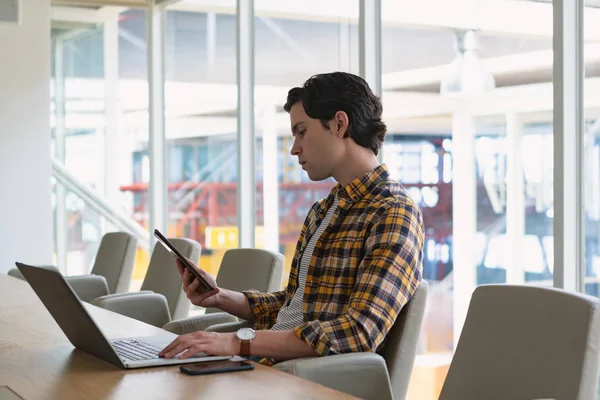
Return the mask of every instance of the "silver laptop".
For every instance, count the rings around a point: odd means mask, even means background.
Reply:
[[[181,360],[177,358],[166,359],[158,357],[158,353],[178,336],[167,331],[158,336],[143,337],[108,340],[103,334],[82,303],[60,273],[56,271],[24,264],[17,262],[16,265],[72,344],[78,349],[125,369],[192,363],[210,361],[230,359],[230,356],[211,356],[201,353],[196,356]]]

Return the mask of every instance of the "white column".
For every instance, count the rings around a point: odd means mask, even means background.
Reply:
[[[263,113],[263,134],[262,138],[263,160],[263,191],[264,237],[264,248],[272,251],[279,252],[279,203],[278,180],[278,158],[276,108],[275,104],[266,107]]]
[[[375,95],[382,96],[382,78],[381,43],[381,0],[360,0],[359,9],[359,73],[361,77],[367,81]],[[381,150],[378,155],[378,159],[383,163],[383,153]]]
[[[454,341],[456,346],[465,320],[472,293],[476,286],[476,264],[474,247],[476,230],[477,206],[476,190],[475,127],[473,116],[468,113],[465,108],[453,114],[452,130],[453,192],[452,198],[453,206],[453,263]]]
[[[366,80],[372,90],[376,95],[381,96],[382,91],[381,80],[381,0],[360,0],[359,21],[359,52],[360,56],[359,63],[359,72],[361,77]]]
[[[509,262],[507,266],[507,283],[512,284],[524,284],[524,274],[523,241],[525,234],[525,194],[523,160],[523,125],[518,115],[514,113],[506,114],[507,163],[507,169],[506,190],[507,194],[506,209],[506,232],[509,254]]]
[[[61,163],[65,164],[66,154],[65,121],[65,104],[66,100],[65,89],[64,64],[64,41],[61,39],[56,39],[54,45],[54,63],[55,75],[54,79],[55,101],[55,156]],[[67,273],[67,252],[68,232],[66,206],[66,191],[65,187],[57,182],[56,187],[56,236],[57,266],[63,273]]]
[[[213,79],[213,73],[215,72],[216,62],[216,21],[217,17],[215,12],[208,12],[206,15],[207,19],[207,23],[206,46],[207,51],[206,55],[207,59],[207,75],[208,79]]]
[[[254,106],[254,0],[237,0],[237,87],[238,91],[237,130],[238,175],[237,198],[239,247],[255,247],[255,216],[256,210],[255,157]]]
[[[165,9],[161,6],[150,6],[147,10],[147,51],[149,94],[149,151],[150,171],[149,194],[149,217],[150,233],[157,229],[167,235],[166,171],[165,158],[166,149],[165,130],[164,107],[164,41]],[[154,244],[154,235],[150,235],[150,242]]]
[[[554,86],[554,286],[573,291],[583,291],[585,236],[584,216],[584,160],[583,95],[584,64],[583,55],[583,0],[555,0],[553,9],[554,17],[554,64],[553,68]]]
[[[104,173],[103,180],[103,194],[108,203],[115,207],[119,205],[118,174],[118,155],[120,151],[119,130],[118,86],[119,74],[119,56],[118,15],[114,15],[104,22],[103,36],[104,38],[104,72],[105,94],[105,111],[104,146],[103,169]],[[103,230],[107,229],[106,225]]]

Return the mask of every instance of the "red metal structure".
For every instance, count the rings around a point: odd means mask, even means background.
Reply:
[[[237,183],[186,182],[168,184],[170,224],[176,224],[176,232],[205,244],[204,229],[208,226],[235,226],[237,222]],[[283,245],[295,243],[307,213],[314,202],[326,196],[335,183],[332,182],[307,182],[303,183],[279,183],[280,225],[280,243]],[[444,243],[452,231],[452,183],[439,183],[437,184],[406,184],[406,188],[416,187],[420,189],[427,187],[434,188],[438,194],[437,204],[432,207],[422,206],[427,239],[432,238],[438,243]],[[140,224],[147,208],[147,186],[144,182],[121,187],[121,191],[132,191],[136,196],[135,214]],[[262,182],[257,187],[257,225],[262,225],[264,212],[262,198]]]

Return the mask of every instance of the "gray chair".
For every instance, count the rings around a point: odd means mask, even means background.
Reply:
[[[360,398],[377,400],[392,399],[405,399],[416,355],[417,347],[426,307],[428,288],[428,284],[423,280],[412,298],[402,310],[387,337],[387,341],[380,353],[352,353],[322,357],[303,358],[285,361],[274,365],[273,367],[300,377],[349,394]],[[244,321],[211,326],[206,331],[221,332],[232,332],[250,324]]]
[[[82,301],[90,302],[97,297],[113,293],[128,291],[131,280],[136,255],[137,245],[137,239],[132,235],[126,232],[111,232],[106,234],[102,237],[92,269],[90,274],[86,275],[72,276],[65,277],[65,279]],[[9,270],[9,275],[24,279],[22,275],[18,269]],[[56,270],[56,267],[47,267]]]
[[[260,249],[253,249],[244,248],[240,249],[232,249],[225,252],[216,279],[218,287],[238,291],[253,289],[263,292],[273,292],[281,289],[282,277],[284,265],[284,256],[278,253]],[[207,308],[205,314],[172,321],[164,325],[162,329],[178,334],[188,333],[205,329],[212,325],[237,321],[236,317],[215,308]]]
[[[476,399],[552,399],[591,400],[597,398],[597,392],[600,332],[599,302],[597,298],[556,289],[527,286],[501,285],[484,285],[474,291],[459,341],[439,398],[441,400]]]
[[[191,305],[182,287],[181,278],[177,270],[175,258],[161,245],[157,243],[153,250],[146,275],[139,292],[121,293],[102,296],[94,299],[92,304],[147,323],[159,327],[170,321],[171,317],[180,318],[187,316]],[[184,256],[197,263],[200,257],[201,247],[199,243],[193,240],[184,238],[169,238],[169,240]]]
[[[13,269],[8,270],[7,275],[23,280],[26,280],[24,276],[22,274],[17,268],[13,268]],[[60,272],[58,268],[55,266],[49,265],[47,266],[38,266],[38,267],[47,269],[52,270],[58,272]]]

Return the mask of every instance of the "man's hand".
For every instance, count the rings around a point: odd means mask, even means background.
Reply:
[[[211,355],[232,356],[238,354],[240,349],[239,341],[235,333],[222,333],[198,331],[190,334],[181,335],[159,353],[159,357],[171,358],[182,352],[185,352],[178,357],[184,359],[191,357],[200,352]]]
[[[215,289],[209,292],[197,292],[200,283],[178,259],[176,261],[179,274],[182,276],[183,288],[189,300],[195,305],[203,307],[218,307],[219,299],[218,293],[221,291],[217,286],[215,279],[203,270],[195,265],[191,260],[187,259]]]
[[[200,352],[212,355],[231,356],[240,354],[240,343],[236,333],[222,333],[198,331],[180,336],[159,353],[159,357],[171,358],[181,353],[180,358],[184,359],[191,357]],[[263,330],[256,332],[256,336],[251,344],[251,355],[272,358],[278,360],[286,360],[296,358],[320,356],[305,341],[295,336],[294,332],[290,330],[282,331]]]
[[[203,307],[214,307],[245,320],[252,320],[252,314],[248,300],[243,293],[225,289],[218,288],[215,279],[188,259],[188,260],[205,279],[215,289],[209,292],[197,292],[200,283],[188,269],[178,260],[176,261],[179,274],[181,275],[184,290],[188,298],[193,304]]]

